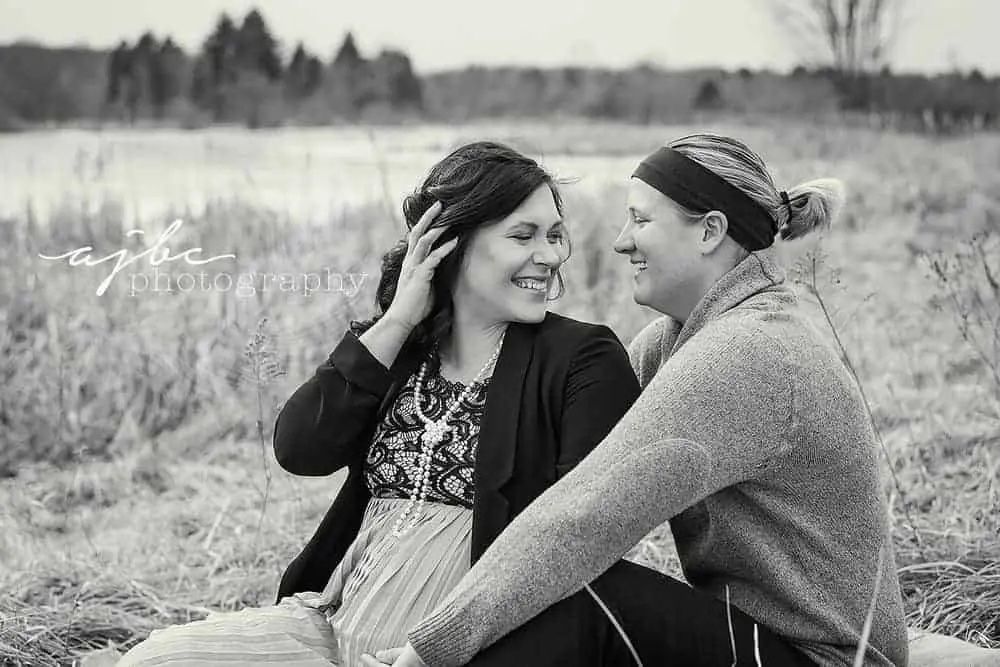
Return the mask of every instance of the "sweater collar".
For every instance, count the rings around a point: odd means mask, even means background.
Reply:
[[[716,281],[696,305],[682,327],[674,343],[671,354],[676,353],[682,345],[707,324],[754,295],[784,282],[787,274],[777,261],[773,246],[762,250],[752,252]]]

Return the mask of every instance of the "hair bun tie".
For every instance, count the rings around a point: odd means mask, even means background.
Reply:
[[[789,196],[786,190],[779,191],[779,195],[783,204],[787,208],[789,220],[793,214],[793,210]]]

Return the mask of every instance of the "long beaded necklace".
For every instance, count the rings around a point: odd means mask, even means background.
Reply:
[[[492,354],[475,377],[449,406],[444,414],[436,421],[429,419],[424,413],[421,407],[422,390],[429,364],[427,360],[423,362],[418,372],[414,390],[415,413],[425,425],[425,430],[421,437],[422,446],[418,462],[416,480],[409,499],[402,512],[395,522],[392,531],[393,537],[400,538],[416,524],[421,514],[429,491],[431,463],[434,448],[442,442],[452,428],[447,422],[463,402],[472,394],[474,384],[478,383],[498,358],[503,342],[505,331]],[[405,528],[403,526],[415,506],[416,510]]]

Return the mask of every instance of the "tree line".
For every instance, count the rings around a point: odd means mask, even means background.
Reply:
[[[311,104],[313,116],[324,113],[349,120],[378,107],[385,111],[412,113],[422,110],[421,85],[405,52],[385,49],[371,60],[361,57],[351,33],[347,34],[331,62],[326,64],[299,43],[287,63],[281,57],[278,40],[273,36],[259,10],[251,10],[238,26],[223,13],[199,52],[189,57],[168,37],[161,42],[149,31],[131,45],[124,41],[108,55],[104,115],[132,122],[140,118],[190,117],[213,122],[242,122],[252,127],[281,122],[302,114]]]
[[[419,77],[405,52],[387,48],[369,59],[363,56],[350,32],[327,62],[298,44],[287,59],[261,13],[252,9],[238,24],[223,13],[197,52],[188,54],[168,36],[160,39],[150,31],[107,52],[84,49],[52,49],[23,43],[0,48],[0,129],[81,120],[127,123],[164,123],[193,128],[222,122],[256,127],[286,124],[316,125],[337,122],[379,122],[406,119],[458,121],[499,116],[541,117],[564,116],[603,118],[642,123],[683,121],[695,114],[715,112],[773,116],[803,116],[847,112],[881,126],[939,132],[994,128],[1000,124],[1000,77],[987,77],[977,70],[933,76],[894,74],[887,66],[875,71],[847,62],[812,68],[801,66],[788,74],[765,71],[708,69],[673,71],[643,63],[624,70],[577,67],[471,67]]]

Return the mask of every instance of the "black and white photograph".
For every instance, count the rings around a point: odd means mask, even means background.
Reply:
[[[461,667],[1000,667],[1000,5],[994,0],[626,0],[620,2],[224,0],[0,0],[0,665],[15,667]]]

